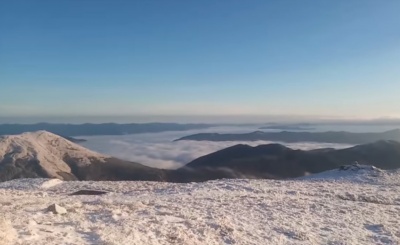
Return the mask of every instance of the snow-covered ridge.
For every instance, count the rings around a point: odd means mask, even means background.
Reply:
[[[104,155],[91,151],[67,140],[62,137],[46,131],[39,131],[35,132],[30,132],[17,135],[9,135],[0,137],[0,164],[3,162],[14,162],[18,160],[31,161],[39,161],[39,164],[52,176],[56,177],[58,176],[57,172],[71,172],[70,167],[66,164],[64,160],[66,157],[78,160],[77,163],[79,166],[90,164],[90,158],[95,158],[101,161],[108,157]]]
[[[392,182],[400,184],[400,170],[382,170],[374,166],[357,164],[350,165],[344,165],[336,169],[314,174],[299,178],[297,179],[306,180],[312,180],[335,181],[357,182],[362,183],[375,183],[384,181],[385,182]]]

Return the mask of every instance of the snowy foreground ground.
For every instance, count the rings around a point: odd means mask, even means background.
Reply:
[[[400,188],[399,171],[388,173],[384,172],[366,173],[355,176],[352,174],[339,181],[330,174],[320,175],[326,180],[311,179],[288,181],[256,180],[222,180],[203,183],[181,184],[142,182],[63,182],[56,180],[22,180],[0,183],[0,244],[57,244],[116,244],[120,245],[139,244],[325,244],[400,244]],[[83,189],[106,190],[108,194],[101,196],[69,196],[70,193]],[[46,212],[47,207],[55,203],[66,208],[68,213],[63,215]]]

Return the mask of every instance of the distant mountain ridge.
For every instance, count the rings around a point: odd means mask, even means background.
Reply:
[[[15,135],[27,132],[33,132],[43,130],[59,135],[66,136],[82,136],[105,135],[119,135],[143,133],[152,133],[168,131],[181,131],[193,129],[202,129],[215,126],[211,124],[187,124],[167,123],[163,123],[123,124],[110,123],[96,124],[62,124],[40,123],[35,124],[0,124],[0,135]]]
[[[336,143],[349,144],[364,144],[382,140],[391,140],[400,141],[400,129],[396,129],[378,133],[356,133],[341,131],[315,132],[292,132],[288,131],[276,132],[269,132],[257,131],[249,133],[237,134],[202,133],[186,136],[176,140],[177,141],[187,140],[200,141],[276,141],[289,143],[302,142]]]
[[[315,130],[315,125],[306,123],[290,124],[278,124],[270,123],[269,125],[263,126],[258,129],[264,130],[262,129],[277,130],[285,130],[302,131],[308,131]]]

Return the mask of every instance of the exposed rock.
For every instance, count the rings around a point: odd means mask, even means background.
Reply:
[[[50,205],[47,209],[48,212],[51,212],[55,214],[67,214],[67,210],[64,208],[56,204],[54,204]]]
[[[343,165],[339,167],[339,170],[342,171],[350,171],[348,170],[355,171],[363,170],[372,171],[380,172],[383,171],[379,169],[374,166],[370,165],[362,165],[357,162],[353,163],[355,164],[349,165]]]
[[[79,191],[69,194],[72,195],[103,195],[108,193],[104,191],[90,190],[79,190]]]

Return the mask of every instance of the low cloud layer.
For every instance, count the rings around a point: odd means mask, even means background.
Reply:
[[[82,145],[92,150],[118,158],[130,161],[141,163],[148,166],[159,168],[174,169],[182,166],[197,158],[228,147],[238,144],[247,144],[253,146],[277,142],[265,141],[248,142],[244,141],[226,142],[187,141],[172,142],[178,138],[195,133],[203,132],[236,133],[250,132],[256,130],[256,128],[236,127],[225,127],[223,128],[217,128],[202,130],[179,132],[169,132],[145,134],[128,135],[118,136],[103,136],[83,137],[89,141],[82,143]],[[343,148],[350,147],[350,145],[341,144],[319,143],[312,143],[306,142],[304,143],[283,143],[287,146],[294,149],[301,149],[305,150],[321,148]]]

